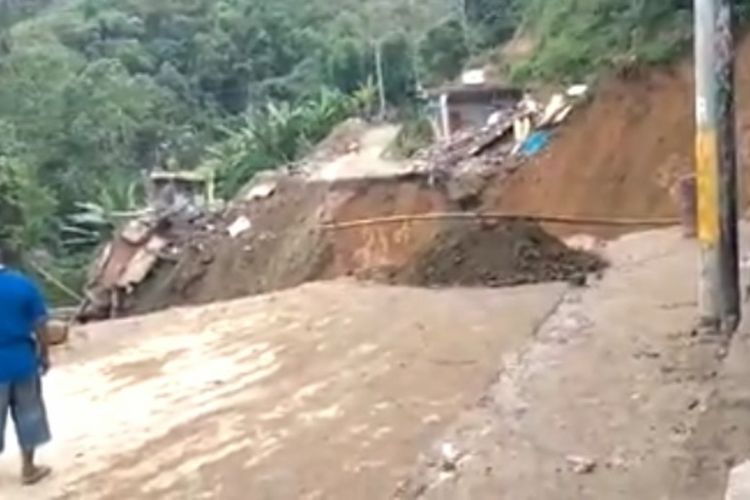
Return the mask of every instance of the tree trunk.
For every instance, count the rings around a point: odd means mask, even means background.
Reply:
[[[382,43],[379,39],[375,44],[376,69],[380,104],[379,115],[379,119],[384,119],[387,105],[385,88],[382,55]]]

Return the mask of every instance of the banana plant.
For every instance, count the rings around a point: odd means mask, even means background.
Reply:
[[[99,182],[95,201],[75,202],[76,211],[68,215],[64,218],[60,228],[63,246],[74,251],[90,249],[111,238],[115,230],[123,220],[143,211],[144,203],[143,189],[137,181],[108,183]]]

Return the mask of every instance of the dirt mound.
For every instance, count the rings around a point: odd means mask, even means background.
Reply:
[[[130,313],[143,313],[183,304],[207,303],[219,300],[231,299],[294,286],[321,277],[331,261],[330,244],[323,233],[318,229],[329,207],[336,203],[336,195],[329,195],[327,187],[317,184],[309,184],[297,179],[288,179],[277,186],[275,195],[266,199],[238,204],[217,219],[209,230],[201,234],[189,234],[189,240],[182,243],[183,251],[175,262],[162,261],[146,282],[138,288],[126,307]],[[250,230],[234,238],[227,233],[227,227],[240,217],[246,217],[253,224]]]
[[[498,224],[477,223],[473,224],[454,224],[441,233],[426,254],[416,261],[412,268],[406,270],[405,276],[409,282],[419,285],[478,286],[503,287],[523,284],[576,279],[587,273],[596,272],[603,268],[604,262],[595,255],[571,250],[559,240],[547,233],[537,225],[522,221],[508,221]]]
[[[570,249],[536,225],[519,221],[506,221],[495,224],[433,220],[367,224],[353,227],[331,228],[331,224],[379,217],[459,210],[443,187],[429,185],[423,178],[350,181],[330,184],[290,180],[281,183],[271,198],[236,205],[213,224],[212,230],[192,235],[176,262],[163,262],[147,281],[136,290],[126,308],[131,313],[144,313],[176,305],[205,303],[242,297],[296,286],[309,281],[347,276],[391,284],[423,286],[506,286],[568,279],[602,268],[603,262],[590,254]],[[233,239],[226,229],[241,216],[252,221],[252,228]]]
[[[592,217],[639,218],[676,217],[679,209],[670,191],[678,176],[693,171],[694,143],[694,104],[692,64],[688,61],[666,69],[645,69],[635,74],[613,77],[599,85],[592,102],[576,111],[569,124],[559,130],[550,147],[543,155],[519,168],[509,179],[497,183],[485,199],[484,208],[491,210],[509,210],[533,213]],[[743,163],[750,161],[750,38],[742,44],[738,60],[738,111],[740,139],[738,149]],[[623,230],[577,227],[573,231],[611,236]],[[571,227],[549,227],[555,233],[571,233]],[[745,189],[750,188],[750,177],[743,170]]]

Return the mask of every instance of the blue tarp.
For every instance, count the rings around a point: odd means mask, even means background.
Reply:
[[[525,140],[521,148],[521,154],[528,156],[533,156],[544,150],[549,144],[551,136],[550,132],[546,131],[535,131]]]

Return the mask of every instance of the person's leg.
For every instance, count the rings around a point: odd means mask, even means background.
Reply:
[[[41,380],[37,375],[29,379],[11,384],[10,410],[15,424],[18,440],[22,453],[22,482],[28,485],[35,484],[50,474],[51,470],[47,467],[40,467],[35,464],[35,452],[37,448],[50,440],[50,434],[45,407],[42,394]]]
[[[10,384],[6,383],[0,383],[0,455],[4,450],[4,438],[7,418],[10,406],[10,397],[11,393],[10,388]]]

